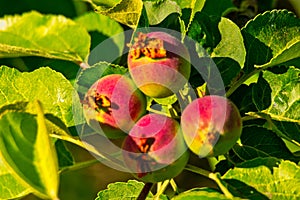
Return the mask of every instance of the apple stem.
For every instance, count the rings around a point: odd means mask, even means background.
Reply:
[[[145,184],[142,190],[137,198],[137,200],[144,200],[148,197],[147,196],[151,189],[153,185],[153,183],[145,183]]]
[[[208,171],[198,167],[188,164],[187,164],[185,168],[185,170],[186,170],[202,175],[209,178],[209,175],[213,172]]]

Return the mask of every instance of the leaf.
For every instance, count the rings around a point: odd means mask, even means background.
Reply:
[[[112,183],[107,186],[107,189],[103,190],[98,193],[98,198],[97,196],[96,200],[100,200],[119,199],[126,200],[135,199],[138,197],[142,189],[143,189],[144,183],[133,180],[129,180],[127,183],[123,182],[118,182]],[[149,193],[146,199],[148,200],[153,199],[153,195],[150,193]]]
[[[210,54],[217,45],[218,45],[221,40],[221,35],[218,27],[220,20],[221,22],[221,17],[210,17],[201,12],[200,12],[196,14],[194,19],[191,24],[188,32],[188,36],[199,43],[201,47],[205,48]]]
[[[257,111],[257,109],[255,105],[252,100],[253,98],[253,94],[252,92],[255,85],[254,83],[253,83],[248,86],[248,85],[243,84],[237,88],[231,96],[230,94],[230,98],[239,109],[240,113],[243,114],[244,114],[251,111]]]
[[[214,57],[213,60],[217,66],[218,69],[221,74],[222,79],[224,83],[224,86],[228,86],[229,85],[233,82],[235,77],[238,75],[241,70],[240,65],[234,60],[228,57]]]
[[[280,74],[275,74],[266,70],[263,74],[263,77],[269,84],[272,91],[271,96],[271,103],[269,107],[265,110],[263,112],[271,116],[272,119],[279,121],[286,121],[300,123],[300,111],[299,113],[300,107],[300,69],[295,68],[291,66],[286,73]]]
[[[148,18],[149,24],[152,25],[156,25],[163,21],[166,17],[172,13],[177,13],[181,14],[181,9],[177,3],[171,0],[165,0],[160,2],[148,1],[143,2]]]
[[[222,194],[215,190],[208,188],[194,188],[192,189],[181,193],[173,198],[171,199],[174,200],[199,200],[197,199],[206,200],[219,200],[240,199],[238,198],[228,198],[226,197]]]
[[[288,138],[291,142],[298,143],[297,145],[300,146],[300,124],[298,123],[292,122],[280,121],[272,120],[271,125],[270,122],[267,122],[265,126],[267,127],[271,127],[272,130],[280,135],[284,136],[284,138]]]
[[[72,155],[65,145],[64,141],[55,139],[52,139],[52,141],[55,145],[56,150],[57,154],[59,167],[60,169],[64,167],[73,165],[75,163]],[[46,124],[48,131],[49,134],[59,135],[63,135],[66,137],[71,137],[71,135],[68,129],[62,121],[58,118],[50,114],[45,114]]]
[[[21,15],[7,16],[0,19],[0,58],[8,57],[31,56],[40,56],[55,59],[59,59],[77,62],[81,62],[86,58],[89,53],[90,42],[90,38],[86,30],[71,20],[61,15],[43,15],[35,11],[32,11]]]
[[[123,54],[123,52],[125,41],[125,37],[122,26],[119,23],[104,15],[93,12],[89,12],[75,19],[75,21],[85,27],[89,32],[91,36],[92,42],[91,50],[93,50],[89,56],[89,64],[91,65],[97,62],[102,61],[112,62]],[[90,57],[94,55],[93,59]]]
[[[159,103],[157,104],[166,105],[170,105],[174,104],[177,100],[177,96],[175,94],[168,97],[162,98],[153,98],[155,102]]]
[[[273,167],[272,171],[267,167],[262,164],[260,166],[249,168],[239,168],[237,167],[228,171],[222,178],[226,179],[235,180],[244,183],[244,186],[251,186],[257,191],[263,194],[270,199],[275,200],[280,199],[298,199],[300,196],[300,187],[299,183],[300,179],[300,166],[297,166],[296,164],[289,161],[282,161],[277,167]],[[239,188],[240,192],[244,190],[244,188]]]
[[[50,114],[45,114],[46,122],[46,124],[49,134],[63,135],[68,136],[70,135],[68,128],[65,125],[60,119]],[[30,114],[34,114],[36,113],[35,108],[36,107],[34,102],[16,102],[18,103],[10,104],[6,105],[0,108],[0,119],[5,113],[10,112],[25,112]],[[63,167],[73,165],[74,163],[73,157],[64,144],[63,141],[62,141],[54,139],[51,140],[55,146],[57,153],[60,168]]]
[[[257,157],[275,157],[281,159],[291,160],[296,161],[300,159],[294,157],[293,155],[286,146],[284,142],[273,132],[265,128],[257,126],[252,126],[248,125],[243,127],[242,134],[240,139],[242,144],[236,144],[232,149],[235,155],[231,155],[231,159],[235,161],[235,163],[243,162],[249,160],[253,159]]]
[[[20,181],[29,185],[37,195],[43,198],[47,197],[53,199],[57,198],[59,180],[58,173],[58,166],[55,148],[49,137],[43,112],[40,103],[36,101],[36,108],[37,116],[28,113],[20,112],[9,112],[3,115],[0,121],[0,147],[2,156],[13,172],[14,176]]]
[[[96,6],[96,12],[107,16],[119,22],[128,26],[134,30],[137,26],[142,12],[143,4],[142,0],[125,0],[115,1],[108,6],[106,5],[105,7],[105,1],[102,0],[100,1],[95,2],[94,6]]]
[[[197,12],[200,12],[204,6],[206,0],[191,0],[193,1],[184,0],[182,1],[176,0],[182,9],[183,8],[187,8],[191,9],[191,13],[188,21],[187,24],[184,29],[182,33],[183,36],[185,36],[188,31]]]
[[[213,57],[228,57],[238,62],[241,67],[241,69],[244,65],[246,54],[246,50],[243,42],[243,38],[240,31],[239,27],[230,20],[226,18],[222,17],[220,23],[219,21],[218,27],[220,31],[221,36],[221,40],[219,44],[215,47],[211,55]]]
[[[0,199],[13,199],[17,198],[22,197],[32,192],[30,188],[25,186],[18,181],[12,174],[9,170],[4,164],[0,155]]]
[[[282,52],[274,57],[267,63],[263,65],[258,65],[255,67],[261,68],[265,68],[270,67],[277,66],[284,63],[300,57],[300,37],[297,37],[296,39],[288,43],[288,44],[284,49]]]
[[[71,153],[67,148],[62,140],[56,140],[55,145],[55,146],[57,152],[58,160],[58,164],[60,169],[64,167],[70,166],[74,164],[75,164],[73,157]]]
[[[50,113],[61,119],[67,126],[72,126],[74,122],[73,123],[72,106],[72,98],[73,88],[69,81],[59,73],[54,71],[47,67],[43,67],[36,70],[32,72],[25,72],[21,73],[15,69],[4,66],[0,67],[0,107],[13,103],[17,101],[27,101],[25,102],[33,101],[37,99],[43,103],[44,107],[45,113]]]
[[[252,97],[253,102],[258,110],[260,111],[265,109],[269,107],[271,104],[271,93],[272,91],[269,84],[268,83],[262,76],[259,76],[257,83],[252,87]]]
[[[214,15],[219,16],[223,16],[228,12],[231,10],[237,9],[236,8],[233,4],[232,0],[209,0],[207,1],[206,1],[204,6],[202,10],[203,13],[205,13],[210,16]]]
[[[295,58],[300,57],[299,49],[300,35],[299,37],[300,27],[300,20],[292,13],[285,10],[272,10],[258,15],[252,20],[248,22],[246,26],[242,30],[242,34],[243,34],[247,51],[246,63],[248,71],[252,70],[253,65],[256,65],[256,67],[271,67],[286,62]]]

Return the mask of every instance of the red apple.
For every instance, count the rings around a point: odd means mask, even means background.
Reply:
[[[181,118],[181,125],[184,137],[184,138],[190,149],[193,152],[201,157],[212,156],[216,156],[224,154],[230,150],[240,137],[242,129],[242,122],[241,117],[239,111],[235,105],[230,101],[224,97],[212,95],[199,98],[195,100],[186,107],[183,112]]]
[[[172,178],[178,175],[184,168],[189,158],[189,152],[183,138],[179,123],[174,119],[158,114],[147,114],[140,119],[133,127],[123,143],[123,154],[124,160],[130,171],[138,178],[146,182],[157,182]]]
[[[133,81],[129,78],[123,75],[117,74],[111,74],[113,75],[108,75],[101,78],[96,82],[92,85],[85,96],[83,103],[84,114],[88,124],[94,129],[99,132],[105,134],[109,138],[118,138],[126,135],[132,127],[137,120],[145,113],[146,109],[146,100],[144,95],[138,90]]]
[[[130,48],[128,56],[128,65],[129,71],[134,81],[142,92],[151,97],[161,98],[169,96],[179,91],[184,85],[188,81],[191,69],[189,53],[186,47],[176,38],[164,32],[151,32],[146,34],[142,33],[139,33],[137,38],[135,38],[135,43]]]

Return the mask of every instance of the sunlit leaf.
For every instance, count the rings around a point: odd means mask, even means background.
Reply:
[[[245,60],[246,54],[246,50],[243,42],[243,38],[241,34],[240,30],[238,26],[228,19],[222,17],[221,20],[218,25],[220,32],[221,36],[221,40],[219,44],[215,47],[211,55],[213,57],[226,57],[231,58],[239,63],[242,69],[243,68]]]
[[[272,91],[271,96],[271,103],[269,107],[265,110],[263,112],[269,115],[274,119],[280,121],[287,121],[300,123],[300,111],[299,113],[300,107],[300,69],[290,67],[286,73],[281,74],[277,74],[267,71],[263,72],[263,77],[269,84]]]
[[[82,62],[87,56],[89,52],[90,42],[90,38],[86,30],[71,20],[63,16],[53,15],[43,15],[35,11],[32,11],[21,15],[7,16],[0,19],[0,58],[7,57],[32,56],[40,56],[49,58],[67,60],[75,62]]]
[[[242,29],[242,33],[245,41],[245,45],[247,50],[247,54],[246,61],[247,71],[252,71],[255,64],[258,67],[271,67],[288,61],[296,58],[300,57],[299,45],[300,39],[300,20],[292,13],[285,10],[272,10],[258,15],[252,20],[248,22],[246,26]]]
[[[93,2],[96,9],[96,12],[108,16],[113,19],[132,28],[136,28],[139,21],[140,16],[141,16],[143,4],[142,0],[126,0],[114,1],[110,1],[110,4],[107,4],[106,1],[102,0],[98,0]]]
[[[2,160],[1,155],[0,157],[0,199],[11,199],[21,197],[26,195],[32,192],[32,190],[28,187],[22,184],[19,180],[14,177],[7,167],[8,166],[5,166]]]
[[[145,8],[149,22],[150,25],[154,25],[158,24],[164,20],[168,15],[175,12],[181,14],[181,9],[177,3],[171,0],[167,0],[161,2],[145,1],[144,4]]]
[[[103,190],[98,193],[98,198],[97,196],[96,200],[111,199],[136,199],[139,195],[142,189],[143,189],[144,183],[133,180],[129,180],[126,184],[126,182],[118,182],[112,183],[107,186],[107,189]],[[153,199],[153,196],[151,192],[150,192],[147,197],[146,199],[148,200]],[[162,196],[158,199],[162,200],[166,200],[167,198],[163,196]]]
[[[32,72],[24,72],[22,73],[15,69],[4,66],[0,67],[0,106],[8,105],[17,101],[24,101],[29,102],[37,99],[43,103],[45,111],[45,113],[50,113],[58,117],[68,126],[73,126],[73,117],[71,112],[72,108],[72,96],[73,88],[69,81],[61,74],[49,68],[45,67],[40,68]]]
[[[21,112],[9,112],[3,115],[0,121],[0,147],[2,156],[14,175],[17,178],[31,187],[34,193],[44,198],[47,197],[53,199],[57,198],[59,180],[58,173],[58,165],[56,153],[54,145],[50,140],[43,111],[40,103],[36,101],[36,111],[37,115]]]
[[[299,183],[300,179],[300,167],[294,163],[287,161],[283,161],[277,166],[279,167],[274,166],[271,170],[268,167],[264,166],[264,162],[248,168],[237,167],[228,171],[222,178],[226,179],[226,183],[230,183],[227,179],[231,180],[235,182],[239,182],[239,191],[253,193],[255,190],[266,196],[264,199],[280,200],[285,199],[296,199],[300,198],[300,187]],[[252,192],[251,189],[249,191],[249,187],[252,188]]]

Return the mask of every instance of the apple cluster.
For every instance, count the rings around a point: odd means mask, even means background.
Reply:
[[[185,45],[176,38],[164,32],[138,33],[130,48],[127,62],[130,75],[113,74],[104,76],[92,85],[84,97],[83,110],[88,124],[94,129],[111,139],[124,137],[122,148],[124,162],[134,176],[146,182],[158,182],[175,177],[182,171],[188,162],[190,151],[202,158],[212,156],[216,156],[224,154],[230,150],[240,137],[242,129],[241,117],[237,108],[231,101],[222,96],[208,95],[195,99],[185,107],[179,119],[160,114],[148,113],[147,108],[147,97],[162,98],[178,93],[188,81],[191,69],[189,53]]]

